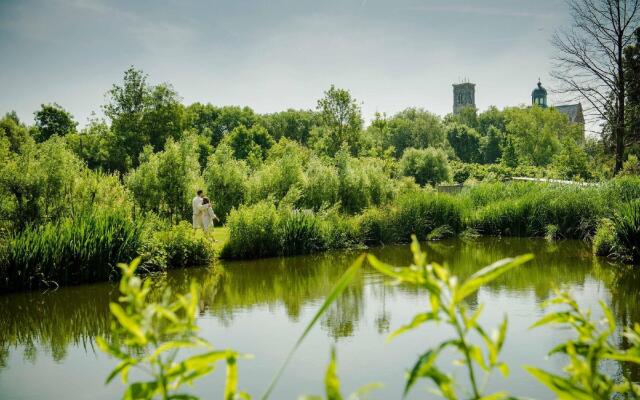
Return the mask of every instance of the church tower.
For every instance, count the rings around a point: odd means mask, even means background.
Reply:
[[[533,90],[531,95],[532,97],[532,105],[536,105],[545,108],[547,107],[547,93],[546,89],[542,86],[540,80],[539,80],[537,84],[537,87]]]
[[[453,113],[458,114],[460,109],[467,107],[473,107],[475,110],[475,84],[467,82],[457,84],[453,84]]]

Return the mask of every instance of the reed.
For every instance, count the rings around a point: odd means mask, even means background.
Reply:
[[[103,210],[92,210],[78,215],[26,229],[9,237],[0,260],[0,291],[37,288],[106,280],[119,275],[115,267],[117,262],[135,257],[141,240],[141,226],[122,213]]]

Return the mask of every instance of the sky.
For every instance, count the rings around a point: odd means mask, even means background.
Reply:
[[[570,22],[565,0],[332,0],[324,1],[242,0],[216,1],[194,0],[0,0],[0,114],[14,109],[25,122],[33,123],[33,112],[43,103],[56,102],[71,112],[81,125],[105,103],[105,94],[114,83],[122,82],[123,72],[131,65],[148,73],[150,84],[170,82],[186,104],[194,102],[249,106],[261,114],[292,108],[309,110],[332,84],[349,90],[361,105],[366,121],[377,112],[393,114],[407,107],[420,107],[443,116],[452,110],[452,85],[465,79],[476,84],[476,106],[482,111],[492,104],[501,107],[530,103],[530,94],[540,77],[544,86],[553,86],[549,76],[553,51],[550,41],[553,32]],[[550,95],[549,104],[558,104],[562,101]]]

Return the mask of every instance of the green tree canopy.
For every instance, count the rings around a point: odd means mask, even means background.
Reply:
[[[478,162],[482,161],[481,144],[481,137],[477,131],[469,126],[456,123],[451,123],[446,127],[447,138],[456,155],[461,161],[469,163]]]
[[[408,147],[412,147],[416,148],[437,147],[441,147],[445,145],[446,141],[444,127],[439,117],[422,109],[416,108],[408,108],[385,120],[382,127],[379,122],[370,126],[370,131],[379,130],[375,134],[379,136],[383,148],[393,147],[395,156],[400,157]]]
[[[446,152],[441,149],[431,147],[424,149],[420,149],[410,148],[406,149],[400,161],[400,170],[403,175],[413,177],[418,184],[422,185],[429,184],[433,185],[450,180],[451,174],[448,164],[448,158]]]
[[[37,137],[39,141],[45,141],[54,135],[63,136],[76,131],[77,124],[74,120],[72,115],[59,105],[56,102],[51,104],[42,104],[40,109],[34,113],[35,119],[35,124],[38,130],[38,134]]]
[[[323,99],[318,100],[317,107],[323,129],[314,131],[315,137],[316,147],[323,150],[328,154],[334,154],[339,150],[343,143],[346,143],[350,150],[351,154],[356,154],[358,150],[360,142],[360,137],[363,121],[360,108],[356,101],[347,90],[336,88],[333,84],[329,90],[325,91]]]
[[[221,142],[229,145],[237,159],[249,159],[250,164],[255,164],[265,159],[267,150],[273,146],[275,142],[264,127],[257,125],[248,128],[243,125],[240,125],[232,130]]]

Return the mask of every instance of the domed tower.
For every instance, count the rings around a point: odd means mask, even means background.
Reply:
[[[547,93],[546,89],[542,86],[540,80],[539,80],[537,84],[537,87],[533,90],[531,95],[532,97],[532,104],[535,105],[542,107],[547,107]]]

